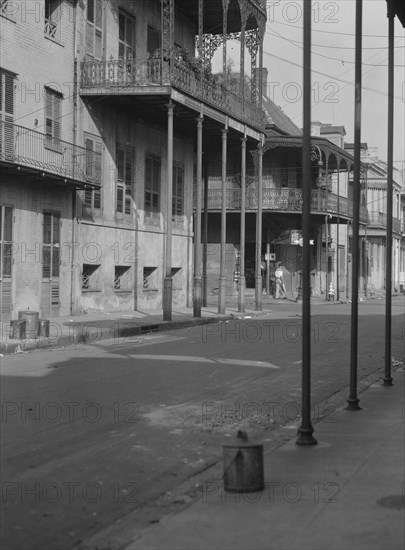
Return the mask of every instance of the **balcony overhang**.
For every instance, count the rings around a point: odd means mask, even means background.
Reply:
[[[179,59],[170,64],[164,58],[149,56],[145,58],[137,58],[126,60],[87,60],[81,63],[81,84],[80,93],[83,98],[95,97],[108,99],[111,105],[118,106],[120,101],[135,112],[142,113],[141,117],[154,123],[166,124],[167,103],[171,100],[175,105],[174,118],[182,127],[182,133],[195,133],[195,124],[187,129],[190,119],[202,114],[204,118],[204,129],[209,129],[211,124],[244,132],[246,126],[247,136],[258,141],[263,137],[265,129],[265,120],[264,113],[254,95],[251,87],[240,89],[236,92],[231,89],[216,75],[206,74],[198,64],[183,61]]]
[[[86,182],[79,178],[72,177],[52,171],[52,170],[46,167],[31,165],[22,161],[14,160],[16,161],[4,160],[0,153],[0,171],[2,182],[6,182],[8,177],[24,177],[24,182],[29,175],[29,181],[42,184],[81,190],[90,189],[101,189],[100,183]]]
[[[30,176],[30,181],[34,180],[45,184],[71,187],[81,189],[98,189],[101,185],[101,154],[94,152],[73,144],[28,128],[17,125],[10,121],[0,121],[0,171],[3,179],[10,176]]]
[[[170,100],[174,105],[174,133],[190,140],[196,140],[197,117],[203,115],[203,147],[205,151],[215,149],[219,146],[221,138],[221,129],[228,128],[228,145],[240,148],[240,139],[244,134],[251,143],[251,147],[255,147],[265,134],[255,125],[250,124],[248,119],[244,120],[229,115],[172,87],[163,86],[155,87],[151,90],[140,89],[136,87],[130,88],[117,87],[113,95],[110,90],[98,89],[81,89],[81,96],[91,102],[93,98],[100,104],[108,105],[118,111],[125,112],[129,117],[133,117],[140,122],[146,122],[167,129],[167,123],[168,105]]]
[[[334,164],[330,162],[328,168],[332,171],[337,169],[341,161],[345,161],[348,168],[354,165],[354,157],[346,151],[327,139],[321,137],[313,136],[311,139],[311,145],[315,145],[319,147],[321,151],[329,156],[333,156],[337,159],[339,159],[339,163]],[[268,136],[265,141],[264,151],[277,148],[303,148],[303,136]],[[362,163],[361,166],[366,170],[366,165]]]

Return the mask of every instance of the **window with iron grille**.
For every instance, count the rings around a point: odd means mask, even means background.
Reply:
[[[116,212],[122,213],[127,215],[131,214],[132,200],[133,171],[134,161],[134,157],[132,151],[117,144],[116,149],[117,182],[116,185]]]
[[[96,59],[101,60],[103,55],[103,0],[87,0],[87,11],[86,34],[86,54],[91,57]]]
[[[144,206],[146,215],[157,217],[160,211],[160,190],[161,168],[161,161],[159,157],[147,155],[145,159],[145,201]]]
[[[61,113],[62,95],[48,88],[45,88],[45,128],[46,134],[45,145],[49,148],[60,150],[61,120]]]
[[[102,140],[94,136],[85,133],[86,163],[86,177],[90,181],[102,182]],[[88,213],[101,209],[101,189],[95,190],[85,190],[84,195],[84,205]]]
[[[6,158],[11,160],[14,155],[14,128],[13,124],[14,118],[14,86],[15,78],[13,74],[0,70],[0,157]]]
[[[157,267],[144,267],[143,270],[143,289],[146,290],[157,290]]]
[[[44,32],[45,36],[52,38],[56,40],[61,40],[61,0],[45,0],[45,11]]]
[[[101,265],[91,264],[83,264],[82,271],[82,286],[81,284],[82,291],[94,291],[98,290],[98,270]]]
[[[114,271],[114,291],[130,291],[130,286],[129,288],[130,281],[129,277],[130,273],[130,266],[115,266]]]

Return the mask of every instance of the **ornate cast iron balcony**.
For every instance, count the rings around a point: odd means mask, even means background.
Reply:
[[[264,188],[262,196],[262,204],[263,210],[269,210],[290,213],[302,212],[302,189],[286,188]],[[353,214],[353,203],[351,199],[336,195],[327,191],[314,189],[312,191],[311,204],[311,212],[316,213],[321,213],[338,215],[351,218]],[[240,211],[241,205],[241,189],[227,189],[226,198],[226,206],[228,210]],[[208,210],[220,210],[222,205],[222,189],[208,189]],[[256,210],[258,206],[257,188],[251,188],[246,190],[246,197],[245,202],[246,210]],[[361,205],[360,216],[361,221],[367,222],[367,209]]]
[[[369,229],[374,228],[380,228],[386,231],[387,223],[387,214],[377,211],[369,211],[369,220],[368,227]],[[393,217],[392,220],[392,228],[394,232],[400,233],[401,229],[401,223],[400,219]]]
[[[246,93],[244,92],[242,97],[223,83],[221,77],[200,69],[197,62],[187,63],[182,60],[175,59],[171,68],[162,56],[155,56],[144,59],[139,58],[127,60],[93,60],[81,62],[81,90],[100,90],[103,94],[116,93],[117,89],[127,89],[129,94],[131,88],[144,88],[146,93],[153,93],[153,87],[172,86],[193,97],[210,105],[239,120],[245,121],[260,129],[264,128],[264,115],[260,108],[249,99],[250,88],[246,85]]]
[[[99,187],[101,183],[101,154],[86,149],[73,144],[9,122],[0,121],[0,162],[32,169],[94,187]]]

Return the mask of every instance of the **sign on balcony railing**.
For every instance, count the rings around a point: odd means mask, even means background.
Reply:
[[[6,121],[0,121],[0,161],[12,163],[34,168],[47,173],[55,174],[62,177],[91,184],[101,184],[101,172],[97,169],[101,164],[101,154],[72,144],[63,140],[59,140],[50,142],[48,137],[44,134]]]

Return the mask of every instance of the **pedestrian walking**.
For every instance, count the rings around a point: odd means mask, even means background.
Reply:
[[[287,299],[287,296],[284,282],[283,277],[283,267],[281,262],[278,262],[277,267],[275,272],[275,276],[276,290],[275,299],[281,299],[279,298]]]

